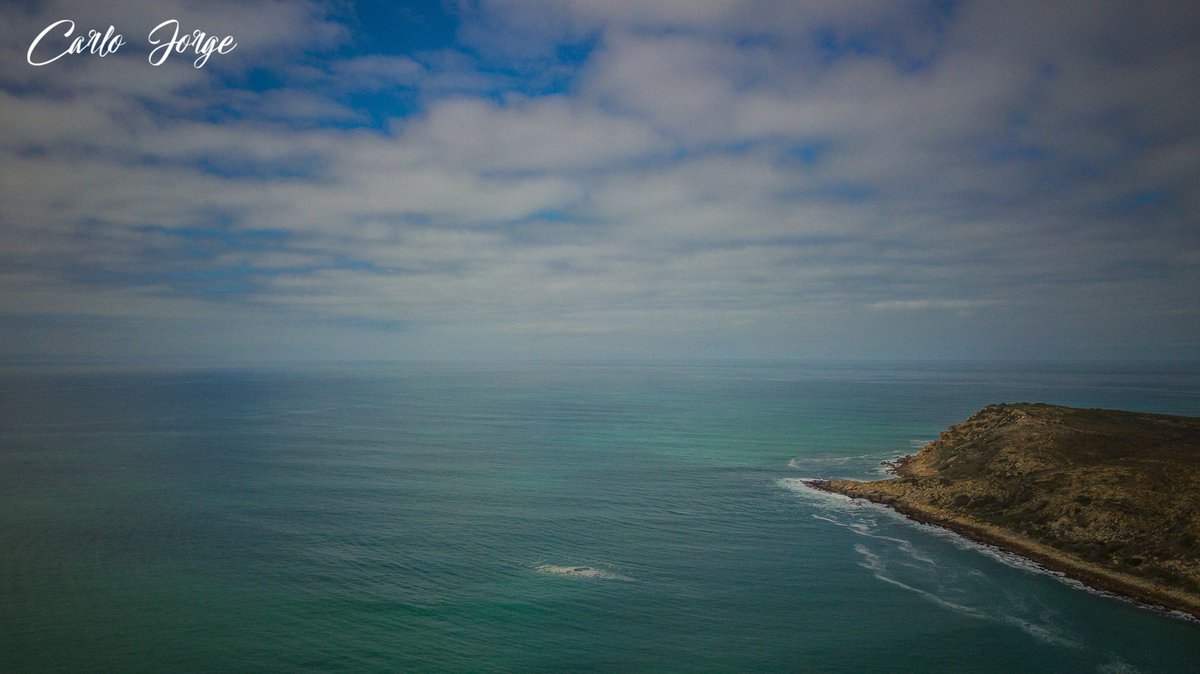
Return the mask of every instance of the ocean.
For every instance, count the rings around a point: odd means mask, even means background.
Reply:
[[[806,490],[800,478],[881,476],[881,462],[911,452],[988,403],[1027,401],[1200,416],[1200,366],[1138,364],[760,363],[385,365],[280,370],[12,373],[0,376],[0,672],[392,672],[784,671],[833,672],[1200,672],[1200,624],[1087,590],[1011,557],[872,506]]]

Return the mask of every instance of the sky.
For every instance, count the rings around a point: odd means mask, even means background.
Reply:
[[[151,2],[9,2],[0,7],[0,358],[6,362],[247,363],[436,359],[1196,359],[1200,343],[1200,5],[1194,2],[809,0],[430,0],[411,2],[155,0]],[[150,62],[176,26],[237,44],[198,66],[194,48]],[[111,54],[65,53],[72,38],[112,26],[125,42]]]

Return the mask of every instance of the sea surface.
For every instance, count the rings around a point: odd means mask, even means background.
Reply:
[[[1200,416],[1200,367],[1141,364],[799,363],[702,363],[698,364],[400,365],[272,371],[14,373],[0,376],[0,672],[606,671],[1003,672],[1200,672],[1200,624],[1096,593],[935,528],[914,524],[881,508],[808,491],[799,478],[879,476],[882,462],[913,451],[989,402],[1031,401]]]

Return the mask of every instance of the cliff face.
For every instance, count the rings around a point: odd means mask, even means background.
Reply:
[[[1200,616],[1200,419],[1105,410],[1091,410],[1025,403],[992,405],[946,431],[916,455],[899,461],[895,479],[866,483],[840,480],[818,481],[812,486],[888,504],[918,519],[948,526],[970,536],[996,543],[1099,586],[1182,609]]]

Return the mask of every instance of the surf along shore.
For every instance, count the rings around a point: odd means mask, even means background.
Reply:
[[[944,527],[966,537],[1012,552],[1092,587],[1200,619],[1200,418],[1019,403],[988,406],[960,424],[953,425],[918,453],[896,461],[893,478],[869,482],[846,480],[806,480],[809,487],[884,504],[916,521]]]

